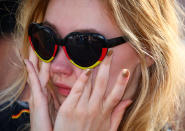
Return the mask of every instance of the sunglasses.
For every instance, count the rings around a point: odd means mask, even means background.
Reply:
[[[61,39],[58,35],[54,29],[42,23],[38,24],[39,23],[31,23],[29,26],[28,33],[29,37],[29,41],[32,47],[36,54],[42,61],[46,62],[50,62],[54,59],[57,54],[59,50],[59,46],[62,46],[63,50],[64,50],[65,54],[71,63],[78,67],[82,69],[93,68],[100,64],[101,62],[105,57],[108,51],[108,49],[125,43],[129,40],[126,36],[113,38],[111,39],[107,39],[102,35],[97,33],[83,32],[73,32],[68,34],[65,38]]]

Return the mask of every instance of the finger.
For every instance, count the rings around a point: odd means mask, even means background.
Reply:
[[[127,87],[129,87],[128,92],[131,88],[131,90],[136,90],[137,88],[137,82],[138,84],[141,77],[141,73],[142,75],[141,70],[141,66],[142,65],[138,64],[132,73],[133,74],[131,75],[135,77],[131,77],[130,76],[129,81],[127,84]],[[130,99],[128,98],[133,97],[133,93],[132,95],[130,94],[125,94],[123,98],[124,99]]]
[[[60,102],[57,97],[55,92],[54,92],[53,88],[49,87],[46,89],[48,89],[48,93],[50,93],[53,99],[56,111],[57,109],[57,112],[60,106]]]
[[[31,126],[31,130],[32,130],[36,131],[41,129],[46,131],[50,131],[52,130],[51,121],[49,115],[48,102],[46,96],[42,92],[41,85],[38,77],[33,65],[31,61],[27,60],[24,60],[28,72],[28,76],[30,83],[31,90],[32,94],[30,104],[31,104],[30,108],[31,108]]]
[[[43,62],[42,61],[40,70],[39,74],[39,78],[41,85],[41,86],[43,89],[43,91],[45,91],[45,87],[49,79],[49,75],[50,63],[47,63]]]
[[[31,88],[33,99],[39,98],[37,97],[42,95],[41,85],[38,77],[34,67],[31,61],[25,59],[24,62],[25,62],[28,73],[29,83]]]
[[[95,86],[92,93],[91,97],[89,101],[91,104],[95,104],[95,105],[100,103],[101,102],[102,102],[106,89],[109,76],[110,64],[111,64],[112,56],[113,51],[111,50],[110,50],[107,55],[107,56],[104,60],[100,66],[95,82]]]
[[[128,107],[129,106],[131,105],[132,101],[131,100],[128,100],[120,102],[118,106],[117,106],[112,114],[111,119],[111,126],[110,131],[117,131],[118,128],[123,117],[125,111]]]
[[[32,63],[36,71],[37,74],[38,72],[38,58],[35,53],[33,49],[30,47],[29,50],[29,59]]]
[[[70,106],[69,108],[72,109],[76,106],[84,90],[84,88],[88,80],[90,73],[91,75],[91,71],[92,70],[88,69],[82,73],[79,78],[75,83],[69,95],[64,102],[63,105],[67,107]]]
[[[104,111],[109,113],[112,112],[113,108],[119,103],[122,98],[124,94],[125,89],[129,78],[130,73],[129,72],[127,69],[123,69],[121,73],[119,75],[117,79],[117,81],[115,85],[110,94],[105,98],[108,98],[104,101],[103,106]]]
[[[92,88],[92,75],[90,75],[86,86],[85,87],[84,91],[79,101],[79,104],[77,105],[81,106],[87,104],[88,104],[88,103],[90,96]]]

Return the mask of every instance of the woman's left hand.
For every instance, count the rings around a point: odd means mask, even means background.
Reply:
[[[107,84],[109,77],[109,72],[112,56],[108,55],[100,66],[95,83],[93,88],[89,79],[91,71],[89,70],[84,71],[74,85],[69,95],[61,106],[58,112],[54,127],[54,131],[111,131],[116,131],[118,128],[124,113],[126,109],[132,102],[131,100],[122,100],[124,93],[130,74],[128,70],[122,70],[118,76],[116,83],[111,92],[105,99],[105,93],[107,88]]]

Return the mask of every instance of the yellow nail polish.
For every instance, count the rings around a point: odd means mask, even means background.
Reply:
[[[107,54],[107,56],[111,56],[113,54],[113,50],[109,50]]]
[[[86,76],[89,76],[91,73],[91,69],[87,69],[85,73]]]
[[[122,73],[123,77],[127,78],[129,75],[129,71],[127,69],[123,69]]]

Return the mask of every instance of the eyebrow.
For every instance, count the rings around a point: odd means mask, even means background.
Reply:
[[[48,26],[53,29],[56,33],[60,33],[59,32],[54,24],[51,23],[47,21],[41,22],[44,24],[42,25]]]
[[[99,32],[95,29],[89,28],[91,29],[76,29],[71,32],[77,32],[90,33],[95,33],[100,34],[104,36],[106,35],[104,34]],[[59,33],[59,32],[54,24],[51,23],[47,21],[44,21],[43,24],[50,27],[56,31],[56,33],[60,34]]]
[[[72,32],[83,32],[90,33],[94,33],[103,34],[94,29],[77,29]]]

